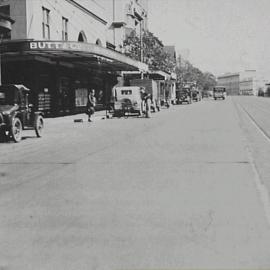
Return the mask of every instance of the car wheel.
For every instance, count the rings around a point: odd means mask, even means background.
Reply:
[[[19,118],[15,117],[12,122],[11,131],[10,129],[10,134],[11,136],[14,141],[14,142],[18,142],[21,141],[22,135],[22,124]]]
[[[35,120],[34,127],[36,134],[37,137],[41,137],[42,135],[43,130],[44,126],[44,121],[42,116],[40,115],[38,116],[37,116]]]

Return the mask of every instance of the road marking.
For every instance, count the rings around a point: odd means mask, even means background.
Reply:
[[[263,205],[265,214],[268,222],[270,226],[270,200],[268,190],[262,181],[260,176],[256,165],[252,156],[252,155],[251,151],[249,147],[247,147],[248,158],[250,159],[250,163],[255,177],[254,178],[254,179],[256,186],[258,192]]]
[[[240,106],[242,110],[246,113],[249,118],[254,126],[256,127],[263,136],[265,138],[270,142],[270,137],[266,131],[260,126],[254,118],[242,105],[238,104],[238,106]]]
[[[248,159],[250,160],[250,164],[254,174],[254,181],[260,198],[263,205],[265,215],[269,225],[270,225],[270,202],[269,193],[267,188],[264,184],[260,176],[259,172],[252,155],[252,152],[249,146],[247,144],[247,149]],[[238,103],[237,102],[237,107],[242,109],[242,110],[248,117],[250,121],[264,138],[269,142],[270,142],[270,138],[268,134],[261,128],[253,117],[248,113],[246,109],[245,109]],[[235,102],[234,103],[236,106]]]

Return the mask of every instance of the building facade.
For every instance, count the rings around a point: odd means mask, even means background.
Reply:
[[[256,82],[257,82],[256,75],[256,70],[247,70],[237,73],[229,74],[225,74],[221,76],[218,77],[218,86],[222,86],[226,87],[227,94],[230,95],[256,95],[258,86]]]
[[[134,29],[139,37],[143,31],[148,29],[148,0],[102,0],[106,2],[107,13],[108,21],[108,25],[109,25],[107,34],[108,40],[114,46],[117,51],[122,51],[123,46],[123,42],[128,35],[129,35]]]
[[[240,95],[254,95],[255,93],[255,83],[254,78],[250,77],[248,78],[244,78],[240,81],[239,92]]]
[[[117,82],[117,78],[121,70],[147,70],[147,66],[131,59],[111,49],[108,37],[109,28],[108,17],[109,0],[103,3],[92,0],[86,1],[80,0],[0,0],[0,12],[3,11],[15,20],[11,33],[1,44],[2,72],[2,83],[13,83],[24,84],[29,88],[33,90],[30,97],[36,108],[49,114],[58,115],[84,111],[87,100],[88,91],[93,87],[96,91],[96,98],[100,107],[105,106],[110,98],[111,89]]]
[[[227,95],[239,95],[240,89],[239,81],[240,83],[240,77],[239,73],[228,73],[230,74],[225,74],[217,77],[217,86],[222,86],[226,88]]]
[[[257,86],[256,70],[246,70],[244,71],[239,73],[240,75],[240,87],[239,85],[240,91],[239,95],[257,95],[257,90],[258,84]]]

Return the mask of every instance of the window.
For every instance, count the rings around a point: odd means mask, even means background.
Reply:
[[[121,93],[121,95],[132,95],[132,90],[122,90]]]
[[[46,39],[50,39],[50,10],[46,9],[47,8],[42,7],[43,19],[42,26],[43,34],[43,38]]]
[[[67,41],[68,39],[68,19],[64,17],[62,17],[62,40]]]

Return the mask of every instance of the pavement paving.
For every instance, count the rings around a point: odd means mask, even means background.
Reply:
[[[254,166],[256,158],[249,150],[250,142],[243,129],[247,124],[240,119],[245,115],[234,104],[232,98],[223,101],[206,100],[191,105],[175,106],[152,115],[151,119],[133,117],[126,119],[107,119],[101,121],[74,123],[73,116],[46,120],[46,130],[43,138],[38,139],[31,135],[34,131],[28,131],[20,144],[10,143],[0,144],[0,216],[0,269],[270,269],[270,228],[264,206],[256,184],[257,175]]]

